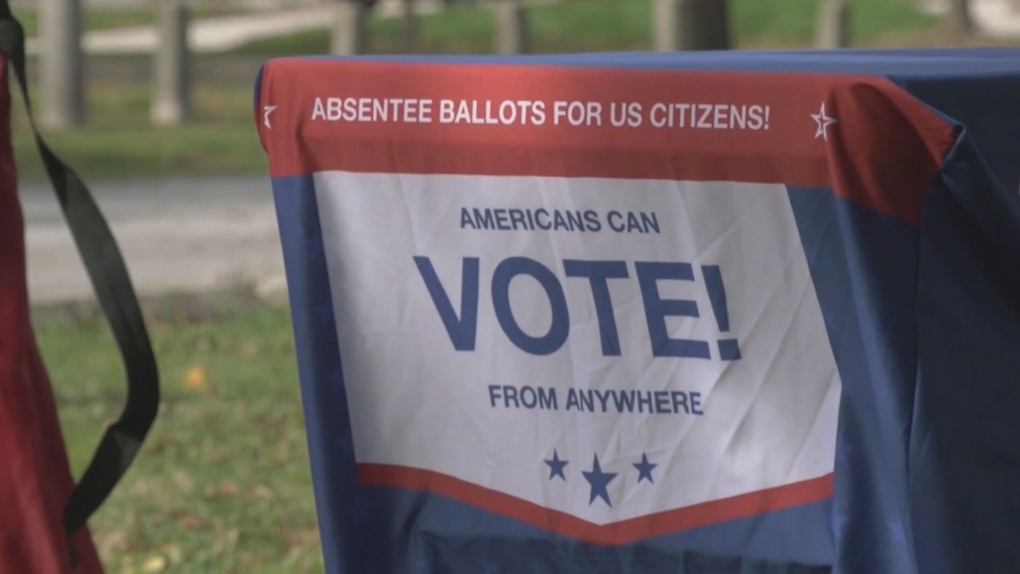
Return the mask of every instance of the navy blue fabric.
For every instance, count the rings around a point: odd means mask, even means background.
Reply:
[[[901,87],[954,122],[966,126],[968,141],[980,154],[1003,187],[1011,192],[1009,200],[1020,201],[1020,114],[1017,107],[1020,100],[1020,51],[1011,62],[1018,70],[1012,74],[973,76],[964,81],[953,81],[947,78],[913,77],[898,79]]]
[[[913,291],[916,284],[917,229],[896,218],[877,214],[849,201],[835,198],[830,190],[789,187],[789,197],[842,382],[842,391],[836,455],[834,494],[834,529],[837,534],[837,572],[918,573],[910,549],[910,514],[906,499],[908,476],[907,446],[913,399]]]
[[[926,198],[919,247],[919,285],[916,303],[918,356],[917,397],[910,447],[911,474],[910,499],[922,572],[936,574],[966,572],[1020,572],[1020,487],[1020,298],[1020,202],[992,178],[974,147],[965,138],[950,157],[940,178]]]
[[[831,504],[824,502],[620,546],[602,547],[582,543],[437,495],[400,489],[364,488],[354,504],[364,505],[363,520],[355,526],[363,540],[357,559],[362,567],[349,572],[412,572],[418,574],[474,574],[480,572],[586,572],[605,573],[670,571],[682,574],[760,572],[774,574],[812,573],[820,574],[832,572],[832,536],[828,528]],[[733,552],[734,545],[742,548],[740,554]],[[654,563],[664,568],[647,568]],[[333,510],[343,513],[343,506]]]
[[[359,541],[349,519],[356,499],[358,486],[342,371],[340,367],[337,334],[333,326],[333,314],[317,205],[313,190],[312,175],[302,177],[273,179],[273,188],[289,294],[311,462],[316,506],[327,571],[332,573],[352,572],[350,557],[358,551]]]

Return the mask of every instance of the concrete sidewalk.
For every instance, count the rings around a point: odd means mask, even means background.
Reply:
[[[1020,9],[1014,0],[972,0],[971,15],[975,25],[980,32],[991,38],[1001,39],[1020,38]],[[927,0],[924,4],[924,11],[941,16],[949,12],[950,0]]]
[[[92,183],[90,187],[120,246],[139,296],[148,297],[243,290],[265,297],[278,297],[286,293],[282,255],[269,175],[262,177],[234,177],[103,183]],[[33,306],[93,300],[92,289],[53,193],[47,184],[23,185],[20,193],[25,217],[30,297]]]

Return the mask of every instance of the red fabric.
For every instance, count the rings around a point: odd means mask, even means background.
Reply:
[[[0,53],[0,573],[49,574],[99,574],[103,571],[89,532],[83,527],[70,542],[78,564],[72,569],[71,552],[63,526],[63,508],[74,487],[50,382],[38,351],[29,319],[23,221],[17,193],[17,177],[12,149],[10,119],[11,106],[6,59]]]

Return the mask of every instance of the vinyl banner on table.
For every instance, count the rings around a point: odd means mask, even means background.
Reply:
[[[945,409],[969,410],[1017,378],[1020,360],[998,355],[1018,306],[1001,289],[1018,283],[1015,265],[1001,272],[979,265],[970,249],[1015,248],[1016,227],[993,245],[957,207],[959,185],[979,205],[994,205],[1009,226],[1019,221],[1018,208],[980,168],[954,172],[950,159],[972,153],[954,124],[885,79],[859,76],[685,72],[310,60],[271,61],[261,75],[256,117],[272,170],[292,304],[323,546],[329,572],[830,572],[952,572],[980,546],[955,524],[976,510],[960,503],[981,480],[998,480],[981,466],[960,462],[966,442],[982,433]],[[960,376],[968,364],[980,365],[983,380]],[[972,313],[986,314],[993,323],[977,329]],[[960,329],[984,333],[979,345]]]

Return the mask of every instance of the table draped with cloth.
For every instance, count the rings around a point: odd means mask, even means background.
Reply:
[[[555,55],[520,57],[312,57],[269,60],[257,79],[254,118],[269,161],[282,240],[323,551],[329,573],[798,573],[927,574],[1020,571],[1020,243],[1020,52],[1009,48]]]

